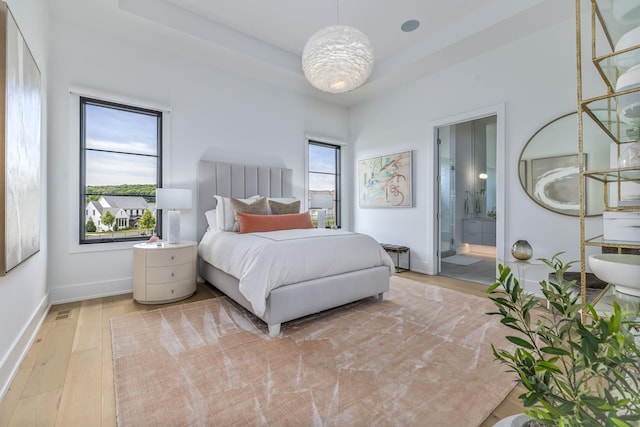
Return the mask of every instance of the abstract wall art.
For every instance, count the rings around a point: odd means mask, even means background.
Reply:
[[[578,215],[580,208],[579,188],[581,180],[579,172],[578,155],[576,154],[541,158],[531,159],[532,183],[532,192],[534,200],[546,208],[555,212],[568,215]],[[586,154],[584,154],[584,163],[586,166]]]
[[[0,44],[0,181],[0,275],[4,275],[40,250],[40,220],[41,110],[42,101],[40,71],[6,3],[0,1],[0,32],[3,36]]]
[[[364,208],[393,207],[412,207],[412,151],[405,151],[362,160],[358,161],[359,199],[359,207]]]

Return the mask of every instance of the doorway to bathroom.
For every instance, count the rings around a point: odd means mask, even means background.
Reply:
[[[494,284],[496,276],[497,192],[497,114],[471,120],[435,127],[435,135],[437,146],[438,170],[438,236],[438,274],[465,280],[486,284]]]

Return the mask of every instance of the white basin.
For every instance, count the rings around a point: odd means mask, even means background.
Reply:
[[[636,296],[640,296],[640,255],[626,254],[598,254],[589,256],[589,265],[593,273],[600,279],[613,285],[617,292]]]

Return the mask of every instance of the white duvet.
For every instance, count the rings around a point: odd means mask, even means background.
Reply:
[[[322,229],[297,229],[243,234],[221,231],[208,231],[203,237],[198,247],[199,256],[208,263],[239,279],[239,290],[251,304],[256,315],[263,316],[266,309],[266,300],[271,290],[279,286],[383,265],[389,266],[390,275],[394,268],[393,261],[377,242],[371,236],[338,230]]]

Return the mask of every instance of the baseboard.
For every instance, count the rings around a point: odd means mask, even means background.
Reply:
[[[50,298],[51,304],[59,304],[78,301],[123,294],[132,293],[132,286],[133,282],[132,278],[126,278],[115,280],[78,284],[61,287],[57,287],[50,289]]]
[[[29,321],[23,329],[0,365],[0,400],[2,400],[21,364],[36,337],[39,330],[51,306],[48,293],[43,298]]]

